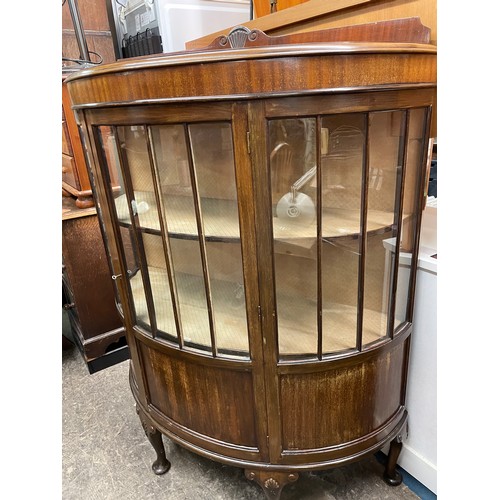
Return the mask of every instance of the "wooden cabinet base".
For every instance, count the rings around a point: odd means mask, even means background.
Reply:
[[[296,472],[278,472],[254,470],[247,469],[245,472],[245,476],[251,481],[255,481],[261,487],[265,494],[267,499],[270,500],[279,499],[283,488],[288,484],[297,481],[299,474]]]
[[[156,380],[149,378],[150,393],[146,404],[140,393],[132,364],[130,372],[130,385],[136,404],[136,410],[146,434],[156,453],[152,468],[154,474],[161,475],[171,468],[165,453],[162,435],[193,452],[210,459],[245,470],[246,477],[260,486],[268,500],[279,500],[283,489],[289,484],[298,480],[301,472],[333,469],[359,460],[374,454],[390,443],[390,448],[382,478],[389,486],[399,486],[403,479],[397,468],[397,462],[407,430],[408,413],[405,407],[397,404],[402,387],[399,375],[407,360],[410,332],[406,329],[393,344],[376,348],[361,362],[356,355],[332,363],[323,370],[292,374],[283,373],[279,376],[281,389],[280,399],[283,413],[281,429],[282,435],[281,451],[277,457],[271,458],[267,451],[251,444],[252,417],[247,418],[245,383],[236,372],[219,376],[218,372],[228,372],[227,368],[194,370],[179,360],[163,358],[159,352],[155,355],[141,349],[143,359],[149,359],[152,365],[167,367]],[[202,400],[190,388],[202,386],[206,379],[212,380],[217,387],[216,396]],[[225,413],[225,428],[210,436],[208,428],[213,420],[210,413],[220,410],[221,416]],[[197,421],[190,416],[182,424],[182,416],[194,398],[196,407],[204,407],[205,417]],[[329,408],[328,414],[315,414],[308,402],[321,399],[338,402]],[[386,405],[376,401],[373,397],[376,392],[386,403],[393,399],[395,411],[388,412]],[[222,396],[223,392],[233,394],[232,401],[233,408],[229,408]],[[156,394],[156,388],[161,385],[171,396]],[[238,440],[236,428],[245,426],[245,435]],[[351,406],[348,399],[365,401],[366,408],[356,402]],[[380,385],[382,380],[393,380],[384,390]],[[288,407],[284,400],[294,401],[295,408]],[[145,373],[150,378],[151,369]]]
[[[85,339],[85,334],[82,330],[77,316],[68,310],[68,316],[70,323],[74,342],[80,351],[90,373],[94,373],[129,359],[130,355],[129,349],[126,342],[124,329],[121,327],[90,339]]]

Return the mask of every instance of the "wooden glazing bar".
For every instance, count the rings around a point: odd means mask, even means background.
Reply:
[[[175,276],[173,272],[172,253],[170,247],[167,219],[166,218],[166,208],[163,199],[159,174],[151,128],[150,126],[147,126],[147,145],[153,183],[155,193],[156,203],[161,231],[162,242],[171,297],[178,342],[181,349],[184,347],[184,342],[182,326],[179,310],[179,301]]]
[[[124,187],[127,199],[127,204],[132,228],[132,232],[136,245],[138,261],[141,274],[148,311],[152,336],[155,338],[157,333],[156,315],[155,310],[151,284],[143,241],[142,234],[139,229],[140,225],[138,214],[133,214],[131,201],[135,198],[131,175],[126,155],[124,155],[121,147],[117,144],[117,153],[124,183]],[[117,127],[113,125],[112,129],[115,137],[119,139],[119,133]]]
[[[322,150],[321,146],[322,140],[321,128],[322,122],[321,117],[317,115],[316,120],[316,182],[317,186],[316,201],[317,233],[317,322],[317,355],[319,360],[322,360],[323,350],[323,332],[322,309],[322,222],[322,177],[321,158]]]
[[[402,141],[400,139],[400,150],[398,156],[398,171],[394,214],[395,214],[396,239],[394,255],[392,262],[392,279],[390,291],[390,295],[389,312],[387,326],[387,336],[392,339],[394,336],[394,325],[396,300],[398,277],[402,223],[403,219],[404,195],[405,180],[406,176],[407,156],[407,147],[409,139],[409,126],[408,111],[403,111],[403,118],[401,123]]]
[[[360,210],[361,216],[359,249],[360,251],[358,269],[358,301],[356,343],[356,350],[362,351],[363,331],[364,295],[365,269],[367,238],[368,193],[369,179],[369,115],[365,114],[364,118],[365,140],[363,146],[363,163],[362,182],[361,189],[362,193]]]
[[[184,123],[184,134],[187,147],[188,163],[193,195],[194,206],[195,210],[196,223],[199,236],[199,243],[204,282],[211,341],[211,351],[213,356],[217,357],[217,348],[215,327],[213,309],[209,272],[203,221],[201,210],[201,203],[199,194],[195,167],[188,125]]]
[[[416,210],[417,215],[414,228],[414,246],[411,267],[409,286],[409,296],[407,304],[407,320],[412,323],[413,319],[414,302],[418,262],[419,246],[422,214],[425,207],[425,193],[426,167],[428,145],[424,140],[422,144],[421,161],[421,172],[419,176],[419,185],[417,191],[418,194]],[[427,137],[431,126],[432,107],[427,107],[424,128],[422,132],[422,137]]]

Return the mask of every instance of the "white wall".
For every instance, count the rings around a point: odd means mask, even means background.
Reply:
[[[220,30],[244,23],[250,20],[250,0],[157,0],[160,33],[162,38],[164,52],[185,50],[185,43]]]

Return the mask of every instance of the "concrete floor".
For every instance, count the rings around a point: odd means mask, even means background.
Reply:
[[[150,469],[156,455],[145,435],[135,411],[134,402],[128,383],[128,361],[90,375],[77,347],[73,347],[62,352],[62,411],[63,425],[62,448],[62,499],[67,500],[248,500],[266,500],[260,487],[245,478],[243,470],[213,462],[188,451],[164,437],[165,448],[172,467],[164,476],[156,476]],[[297,482],[284,487],[280,500],[414,500],[420,498],[404,483],[397,487],[389,487],[382,479],[383,467],[373,456],[364,461],[331,470],[313,473],[302,473]]]

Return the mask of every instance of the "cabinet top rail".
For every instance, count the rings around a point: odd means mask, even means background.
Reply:
[[[157,55],[122,59],[116,62],[84,69],[76,72],[67,77],[66,82],[95,76],[175,66],[203,64],[215,62],[294,57],[300,57],[320,55],[390,54],[437,54],[437,47],[431,44],[415,43],[371,42],[318,42],[307,44],[279,45],[262,47],[238,48],[226,50],[210,49],[174,52]]]
[[[364,90],[398,89],[402,86],[418,87],[422,85],[435,86],[437,79],[437,47],[426,42],[426,36],[407,39],[384,39],[384,28],[373,38],[366,40],[359,34],[355,40],[337,39],[345,32],[324,34],[325,38],[309,41],[289,37],[285,44],[259,31],[240,26],[235,28],[226,36],[219,37],[209,46],[204,49],[130,58],[73,73],[66,80],[74,109],[201,100],[252,99],[281,95],[310,94]]]

